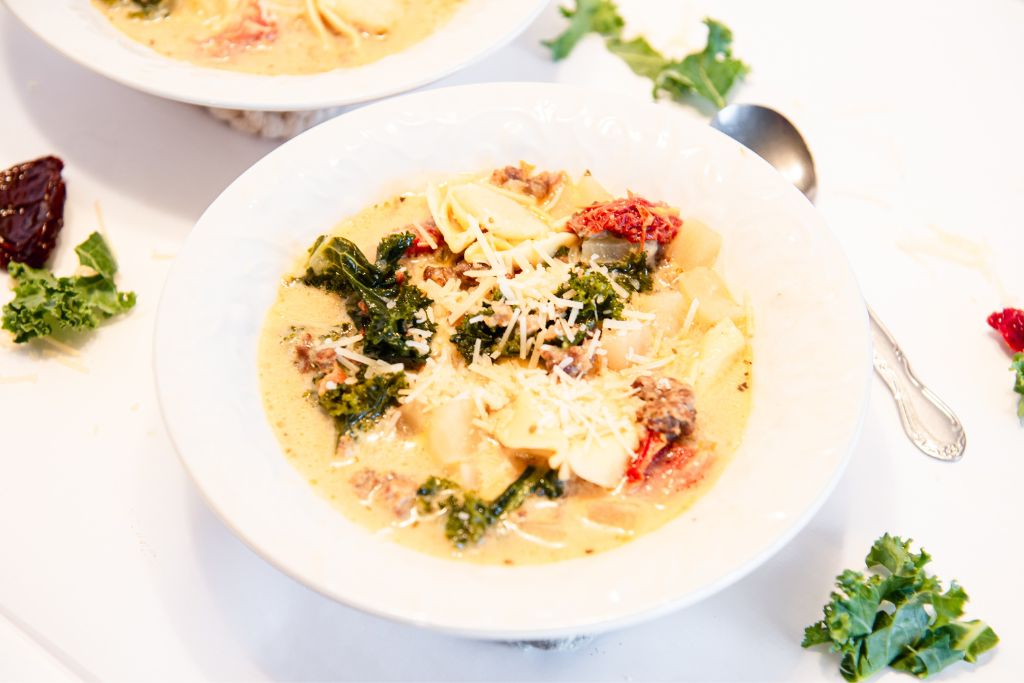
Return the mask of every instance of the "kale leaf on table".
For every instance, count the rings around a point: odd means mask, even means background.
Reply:
[[[621,37],[625,24],[613,0],[577,0],[574,9],[561,8],[561,12],[570,22],[569,27],[553,40],[543,43],[552,50],[552,58],[557,61],[568,56],[583,37],[589,33],[595,33],[604,37],[607,49],[622,59],[635,73],[653,81],[655,96],[663,93],[678,101],[693,93],[704,98],[719,108],[725,107],[727,95],[737,81],[749,72],[749,66],[732,55],[732,32],[722,23],[709,18],[703,20],[709,31],[704,50],[689,54],[681,60],[673,60],[665,57],[642,36],[626,40]]]
[[[93,274],[59,278],[47,269],[36,269],[14,261],[8,264],[8,271],[14,282],[15,298],[3,307],[2,327],[15,335],[15,342],[23,343],[35,338],[48,336],[60,331],[81,331],[95,329],[104,320],[126,312],[135,305],[136,295],[132,292],[120,292],[113,279],[117,271],[116,260],[102,236],[95,232],[75,248],[81,265],[93,270]]]
[[[1021,395],[1018,401],[1017,415],[1024,425],[1024,353],[1016,353],[1013,357],[1012,363],[1010,369],[1016,373],[1013,391]]]
[[[828,645],[832,651],[841,654],[840,673],[847,681],[859,681],[872,676],[887,666],[922,677],[927,677],[958,661],[974,662],[979,655],[999,643],[995,632],[980,620],[960,621],[968,595],[954,580],[946,591],[938,578],[925,572],[925,567],[932,558],[925,551],[911,553],[909,540],[885,534],[874,543],[865,560],[869,574],[846,570],[836,578],[837,588],[824,608],[824,619],[806,628],[802,646]]]

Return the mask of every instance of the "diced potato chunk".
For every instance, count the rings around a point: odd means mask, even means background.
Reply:
[[[613,370],[620,370],[632,364],[629,359],[632,354],[643,355],[649,351],[652,341],[652,328],[645,324],[641,329],[633,330],[620,330],[604,329],[600,340],[601,346],[606,352],[605,358],[609,368]]]
[[[670,244],[666,248],[664,256],[683,269],[688,270],[699,267],[711,268],[717,259],[722,243],[721,235],[699,222],[689,219],[684,221],[680,231]]]
[[[682,291],[691,301],[695,299],[699,300],[695,318],[698,324],[705,325],[713,325],[726,318],[736,321],[741,319],[746,315],[743,307],[736,303],[720,276],[709,268],[699,267],[682,274],[679,279],[679,286]]]
[[[746,346],[746,339],[733,322],[729,318],[724,318],[705,334],[701,344],[700,359],[696,381],[696,388],[698,395],[705,387],[713,383],[735,363],[739,360]]]
[[[680,329],[687,313],[689,304],[687,298],[680,292],[673,290],[665,290],[636,298],[635,306],[643,312],[653,313],[657,318],[651,323],[654,328],[666,335],[673,335]]]

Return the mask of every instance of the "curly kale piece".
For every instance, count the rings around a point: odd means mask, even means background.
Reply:
[[[641,249],[630,252],[627,256],[620,260],[604,264],[608,271],[613,274],[618,284],[631,292],[647,292],[653,289],[652,269],[649,263],[647,252]]]
[[[506,326],[491,326],[484,320],[474,319],[480,316],[488,318],[495,313],[488,303],[474,313],[465,315],[456,328],[456,332],[449,338],[467,363],[472,362],[477,340],[480,340],[480,354],[491,354],[496,350],[506,330]],[[521,341],[519,335],[511,334],[502,350],[501,357],[519,356]]]
[[[1018,402],[1017,414],[1023,425],[1024,423],[1024,353],[1016,353],[1013,357],[1011,368],[1016,374],[1013,390],[1020,395]]]
[[[865,560],[869,570],[876,570],[868,575],[846,569],[836,580],[837,589],[824,609],[824,619],[804,629],[803,648],[827,643],[833,652],[841,654],[840,673],[847,681],[858,681],[870,677],[887,666],[925,678],[958,661],[975,662],[978,656],[998,644],[998,638],[992,629],[979,620],[960,621],[968,595],[954,580],[945,592],[940,580],[924,570],[931,557],[924,551],[911,553],[909,540],[885,534],[874,543]]]
[[[3,307],[2,327],[15,335],[15,342],[24,343],[34,338],[48,336],[58,331],[82,331],[94,329],[104,320],[126,312],[135,305],[136,295],[132,292],[118,291],[114,279],[117,269],[116,260],[100,233],[92,233],[84,242],[74,247],[81,265],[92,269],[95,274],[59,278],[47,269],[36,269],[14,261],[8,264],[8,271],[14,282],[15,298]]]
[[[566,297],[583,304],[576,316],[575,323],[580,330],[567,339],[552,319],[547,327],[556,331],[556,338],[545,343],[556,343],[565,348],[582,343],[589,332],[596,328],[603,319],[621,319],[625,303],[607,276],[580,263],[572,271],[569,279],[556,290],[555,294],[560,297]],[[457,326],[451,340],[467,363],[472,361],[477,341],[480,341],[480,354],[493,354],[506,332],[507,326],[487,324],[494,312],[491,302],[487,302],[477,311],[466,314]],[[645,261],[640,265],[631,256],[607,266],[623,289],[637,291],[637,287],[651,286],[650,273]],[[517,357],[521,349],[520,335],[513,332],[507,339],[499,357]],[[535,331],[529,336],[533,337],[540,331]]]
[[[406,232],[385,237],[378,245],[375,261],[371,263],[355,243],[341,237],[319,238],[310,250],[310,256],[303,282],[336,293],[345,298],[347,311],[365,336],[363,351],[366,355],[391,363],[404,363],[411,368],[420,367],[429,355],[429,345],[426,351],[418,344],[410,345],[409,329],[415,328],[433,333],[437,327],[426,316],[418,313],[431,305],[432,301],[422,290],[406,282],[399,270],[399,263],[415,239],[411,233]]]
[[[409,386],[403,371],[360,378],[355,384],[346,384],[342,383],[319,396],[319,405],[335,419],[340,436],[370,429],[389,409],[398,405],[399,391]]]
[[[603,319],[621,319],[624,306],[623,300],[616,292],[610,280],[603,274],[593,270],[584,268],[575,268],[567,282],[560,286],[555,295],[562,297],[572,292],[572,299],[584,305],[577,315],[576,322],[592,330]],[[570,344],[580,344],[580,340],[570,340]]]
[[[529,465],[513,483],[508,486],[493,502],[488,503],[474,492],[463,491],[459,485],[445,478],[431,477],[417,490],[421,508],[424,512],[441,511],[446,515],[445,526],[446,537],[459,549],[477,543],[485,536],[488,529],[505,515],[519,508],[531,494],[549,498],[558,498],[564,494],[564,486],[557,478],[557,472],[550,470],[545,472]]]
[[[542,42],[552,50],[552,58],[557,61],[567,57],[583,37],[592,32],[603,37],[608,50],[623,60],[635,73],[653,81],[655,96],[663,93],[680,102],[692,93],[704,98],[719,108],[726,106],[726,96],[738,80],[749,73],[749,66],[732,55],[732,31],[721,22],[708,18],[703,20],[708,30],[708,37],[703,50],[689,54],[680,61],[669,59],[657,50],[641,35],[625,41],[622,36],[625,24],[613,0],[576,0],[574,9],[561,8],[562,15],[571,21],[568,28],[553,40]]]
[[[552,50],[552,58],[557,61],[566,58],[584,36],[592,32],[611,37],[619,35],[624,25],[624,21],[619,15],[616,5],[610,0],[577,0],[575,9],[560,7],[559,10],[562,16],[570,20],[570,26],[561,34],[554,39],[542,43]]]
[[[429,355],[428,351],[408,345],[410,328],[414,328],[434,332],[437,326],[424,316],[417,320],[417,312],[426,309],[433,301],[417,287],[404,283],[398,286],[396,295],[392,298],[381,296],[373,289],[355,284],[357,295],[348,299],[347,309],[355,325],[363,331],[364,337],[363,352],[368,355],[390,363],[402,362],[412,369],[421,366]]]

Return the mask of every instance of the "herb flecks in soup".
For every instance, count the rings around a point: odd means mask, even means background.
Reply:
[[[567,559],[611,549],[676,517],[712,484],[740,442],[750,406],[749,310],[737,303],[713,267],[722,243],[718,234],[663,203],[636,196],[612,197],[589,173],[574,182],[564,173],[538,173],[523,164],[484,174],[463,176],[371,206],[316,241],[271,308],[261,340],[261,377],[267,413],[291,462],[347,516],[420,551],[490,563],[519,564]]]
[[[167,56],[204,66],[262,74],[308,74],[367,64],[404,49],[428,36],[450,17],[463,0],[93,0],[115,26],[133,39]]]

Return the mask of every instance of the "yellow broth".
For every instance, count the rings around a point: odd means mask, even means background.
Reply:
[[[458,470],[438,461],[425,446],[423,433],[396,408],[373,430],[336,452],[336,426],[309,395],[310,381],[297,370],[291,340],[297,326],[318,337],[347,319],[341,299],[335,295],[286,279],[266,319],[259,348],[259,371],[265,408],[287,458],[318,492],[349,518],[404,545],[432,555],[490,564],[533,564],[575,558],[612,549],[677,517],[712,485],[738,447],[750,409],[751,357],[749,343],[740,358],[697,394],[698,428],[694,442],[697,453],[677,470],[639,484],[624,483],[612,491],[581,481],[569,482],[566,496],[553,500],[535,496],[493,528],[480,544],[458,551],[445,536],[442,519],[414,512],[397,517],[386,494],[355,485],[367,470],[422,483],[433,475],[458,477]],[[372,258],[377,241],[389,233],[431,217],[423,195],[405,195],[374,205],[338,225],[332,233],[349,238]],[[492,499],[526,466],[489,436],[479,436],[473,456],[481,469],[495,475],[476,482],[485,498]],[[706,325],[696,324],[676,342],[677,358],[659,372],[679,378],[689,378]],[[423,264],[430,263],[430,256],[416,258],[408,269],[412,282],[419,282]],[[656,289],[668,286],[671,266],[661,266]],[[432,353],[448,341],[441,329],[432,341]],[[305,256],[293,271],[297,276],[305,270]]]
[[[462,0],[403,0],[401,18],[382,32],[372,32],[356,29],[355,35],[344,35],[324,25],[320,32],[304,11],[282,11],[272,2],[265,3],[268,26],[247,25],[235,15],[222,15],[213,10],[204,9],[204,3],[193,0],[179,0],[168,14],[142,17],[130,2],[110,2],[94,0],[94,4],[121,31],[136,41],[168,57],[208,67],[266,75],[294,75],[319,73],[343,67],[361,66],[401,51],[427,37],[450,18]],[[214,8],[219,6],[217,1],[208,2]]]

